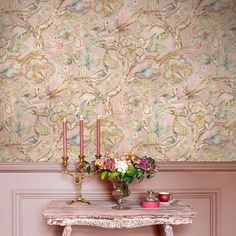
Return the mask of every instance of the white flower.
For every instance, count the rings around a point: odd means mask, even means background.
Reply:
[[[127,170],[128,168],[128,164],[126,162],[121,160],[115,159],[115,168],[116,168],[118,172],[120,172],[124,174]]]

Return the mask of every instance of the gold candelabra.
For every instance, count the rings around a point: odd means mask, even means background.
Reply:
[[[85,175],[86,171],[88,174],[91,172],[91,168],[90,164],[86,161],[83,159],[85,159],[84,152],[84,122],[81,114],[80,119],[80,150],[79,161],[75,163],[75,169],[74,171],[70,171],[68,170],[68,166],[67,147],[67,121],[65,117],[64,116],[63,123],[63,173],[69,175],[74,178],[73,179],[75,184],[78,192],[76,198],[67,202],[68,204],[72,204],[76,202],[80,202],[84,203],[91,204],[91,202],[83,198],[81,192],[81,188]],[[100,159],[101,158],[100,151],[100,117],[98,116],[96,124],[97,132],[97,154],[95,155],[96,159]],[[95,167],[93,172],[95,173]]]
[[[82,185],[85,175],[85,168],[84,156],[79,156],[79,161],[75,171],[68,171],[68,157],[63,157],[63,173],[73,177],[74,182],[76,186],[77,192],[75,199],[67,201],[67,204],[71,205],[76,202],[80,202],[88,204],[89,204],[93,203],[89,201],[82,197],[81,190]]]

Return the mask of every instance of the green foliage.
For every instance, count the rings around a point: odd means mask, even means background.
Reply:
[[[123,182],[127,183],[131,183],[132,182],[134,178],[130,176],[125,175],[122,179]]]
[[[91,172],[91,167],[89,162],[85,161],[82,162],[84,163],[87,173],[90,174]]]
[[[120,176],[120,172],[116,171],[112,173],[109,173],[108,175],[109,179],[114,179],[119,176]]]
[[[130,177],[138,176],[137,175],[138,171],[137,170],[133,165],[129,165],[128,168],[127,172],[126,170],[126,175]]]
[[[150,178],[154,176],[154,175],[157,170],[157,166],[156,161],[152,158],[147,156],[141,157],[138,156],[130,152],[123,154],[123,155],[120,159],[114,158],[114,154],[109,152],[104,159],[99,159],[95,161],[95,165],[98,173],[99,172],[100,172],[100,176],[102,180],[107,179],[114,182],[115,181],[130,183],[134,181],[136,178],[139,182],[141,181],[146,177]]]
[[[100,176],[102,180],[106,179],[108,177],[109,171],[106,170],[102,172]]]

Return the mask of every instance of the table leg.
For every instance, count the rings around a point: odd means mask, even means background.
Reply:
[[[163,227],[163,231],[165,232],[163,232],[165,236],[174,236],[172,226],[168,224],[164,224]]]
[[[67,225],[69,226],[64,226],[64,228],[62,236],[70,236],[72,231],[72,229],[71,225]]]

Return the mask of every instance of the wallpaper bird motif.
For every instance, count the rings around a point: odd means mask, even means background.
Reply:
[[[79,117],[83,114],[85,126],[85,155],[89,160],[94,158],[96,147],[96,116],[101,115],[101,151],[110,150],[118,155],[127,151],[132,151],[138,154],[149,155],[160,161],[225,161],[236,160],[236,2],[232,0],[96,0],[0,0],[0,157],[0,162],[61,162],[62,152],[62,121],[65,116],[68,121],[68,148],[70,160],[75,160],[79,153]]]

